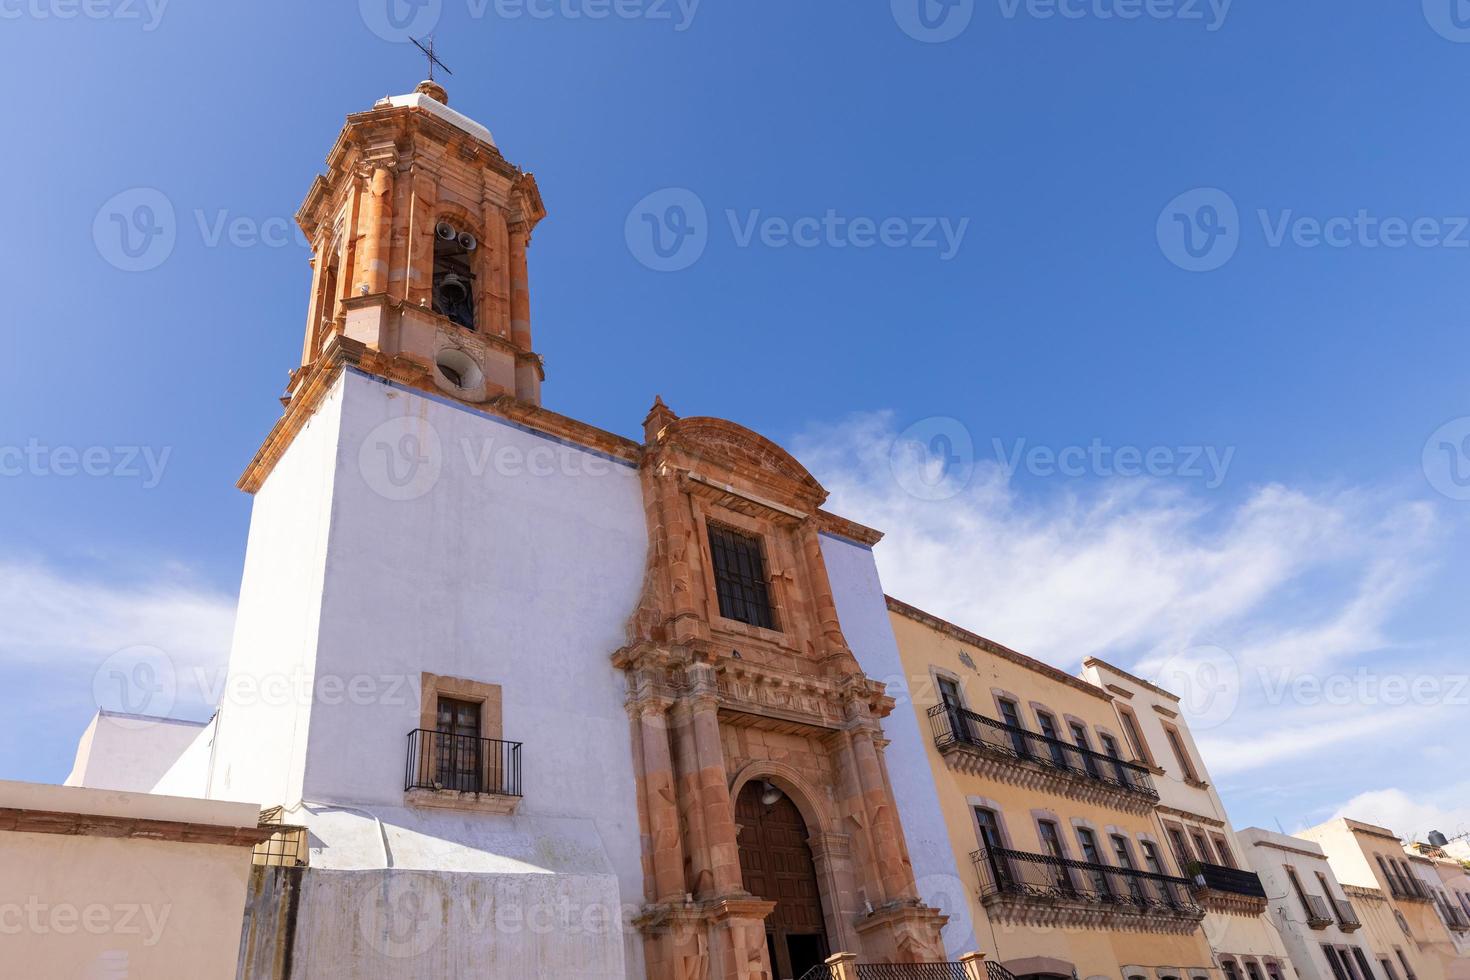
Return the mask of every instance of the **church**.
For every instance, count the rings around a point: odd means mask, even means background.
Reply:
[[[872,551],[882,535],[823,508],[828,494],[801,463],[772,441],[730,420],[681,415],[655,398],[637,441],[564,417],[541,404],[545,371],[532,337],[529,248],[546,210],[534,176],[506,160],[487,128],[450,107],[446,90],[432,80],[349,116],[297,217],[314,253],[303,354],[282,398],[284,411],[239,481],[254,501],[225,698],[212,722],[172,749],[153,792],[257,803],[302,839],[301,854],[256,870],[248,896],[240,975],[245,978],[491,976],[753,980],[800,977],[839,951],[872,965],[953,962],[970,936],[945,937],[938,883],[958,880],[916,721],[874,679],[903,673]]]

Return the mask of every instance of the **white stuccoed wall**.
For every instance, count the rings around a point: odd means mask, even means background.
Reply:
[[[907,702],[909,682],[904,674],[873,552],[864,546],[824,534],[822,547],[843,632],[865,674],[888,685],[888,691],[900,704],[882,723],[890,742],[885,758],[922,900],[951,917],[942,934],[951,960],[978,948],[968,910],[968,896],[957,871],[924,746],[925,736]]]
[[[642,901],[642,871],[632,755],[622,676],[610,665],[642,586],[648,546],[642,495],[636,468],[436,399],[350,372],[257,494],[231,675],[314,668],[317,688],[309,706],[227,702],[221,712],[213,781],[219,795],[289,806],[288,819],[311,827],[314,888],[325,914],[303,917],[305,949],[326,950],[344,927],[358,929],[371,971],[333,960],[312,964],[325,975],[423,976],[435,954],[377,955],[385,941],[398,954],[419,944],[417,902],[443,893],[473,921],[492,897],[503,907],[568,904],[556,921],[609,917],[617,924]],[[514,817],[404,806],[407,733],[419,726],[422,671],[502,685],[504,739],[522,742],[523,800]],[[497,928],[493,935],[462,933],[455,943],[494,944],[509,976],[574,945],[585,968],[558,972],[566,976],[643,976],[641,942],[616,927],[602,932]],[[381,890],[409,880],[409,893],[388,895],[388,920],[376,898],[339,923],[329,911],[363,890],[363,877],[336,872],[366,872]]]

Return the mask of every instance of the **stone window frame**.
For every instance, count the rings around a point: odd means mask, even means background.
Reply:
[[[1080,860],[1086,861],[1085,853],[1080,836],[1076,833],[1080,829],[1087,829],[1092,833],[1098,852],[1099,864],[1108,867],[1116,867],[1108,858],[1108,851],[1102,839],[1106,835],[1093,820],[1083,817],[1074,817],[1070,819],[1073,836],[1076,840],[1079,855],[1083,855]]]
[[[997,825],[1005,850],[1023,850],[1016,847],[1016,843],[1008,823],[1004,807],[997,801],[984,797],[970,795],[966,797],[967,812],[978,847],[984,847],[985,843],[980,831],[980,826],[975,814],[977,807],[995,812]]]
[[[504,740],[503,687],[498,684],[436,674],[425,671],[420,676],[420,706],[419,729],[436,732],[438,720],[438,701],[441,696],[481,704],[481,737],[499,741]]]
[[[1160,818],[1160,822],[1163,828],[1169,851],[1174,855],[1176,865],[1183,859],[1198,862],[1202,859],[1190,851],[1194,844],[1191,838],[1188,826],[1181,821]],[[1185,845],[1185,854],[1176,853],[1176,845],[1169,833],[1171,829],[1178,831]],[[1181,874],[1187,873],[1187,867],[1180,867]]]
[[[1036,854],[1045,854],[1044,843],[1040,828],[1040,822],[1045,821],[1052,823],[1056,826],[1058,839],[1062,852],[1062,858],[1070,860],[1078,860],[1077,855],[1081,852],[1075,850],[1073,842],[1069,840],[1068,835],[1063,831],[1067,824],[1063,817],[1052,808],[1034,808],[1029,811],[1037,842]]]
[[[1194,788],[1203,788],[1209,784],[1200,774],[1202,770],[1191,752],[1190,744],[1181,728],[1168,722],[1161,722],[1166,741],[1169,745],[1181,770],[1181,781]]]
[[[926,708],[944,703],[940,691],[940,679],[948,680],[954,683],[959,691],[960,701],[959,707],[963,710],[973,710],[969,704],[970,700],[966,690],[968,680],[954,671],[931,663],[928,668],[929,679],[931,686],[933,705],[922,705]]]
[[[1157,764],[1137,716],[1130,706],[1115,702],[1115,711],[1120,716],[1119,723],[1124,735],[1123,742],[1131,747],[1133,751],[1138,757],[1134,760],[1157,772],[1161,770]],[[1133,744],[1135,739],[1127,734],[1131,731],[1136,733],[1138,745]]]
[[[1062,717],[1066,727],[1066,734],[1075,746],[1075,734],[1072,729],[1073,724],[1080,726],[1087,735],[1087,745],[1077,747],[1092,751],[1097,751],[1093,745],[1094,737],[1094,726],[1085,719],[1069,713],[1064,713]]]
[[[1057,738],[1061,738],[1061,730],[1057,723],[1064,716],[1045,703],[1031,699],[1027,704],[1030,709],[1037,733],[1042,735],[1042,728],[1039,715],[1045,714],[1051,718],[1058,732]]]
[[[1027,701],[1018,694],[1009,690],[997,687],[991,687],[990,691],[995,711],[995,720],[1005,723],[1004,715],[1001,709],[1002,700],[1009,701],[1015,704],[1021,728],[1030,731],[1024,711]]]
[[[1142,844],[1146,843],[1152,846],[1157,857],[1163,873],[1167,875],[1171,873],[1168,858],[1171,849],[1168,844],[1160,841],[1153,833],[1145,831],[1139,831],[1134,833],[1135,842],[1138,846],[1138,853],[1141,869],[1148,871]],[[1178,869],[1178,874],[1183,876],[1183,869]],[[1177,864],[1177,860],[1173,863]]]
[[[495,335],[494,329],[487,329],[488,324],[480,307],[480,289],[489,279],[485,266],[491,250],[487,241],[482,219],[476,216],[465,206],[453,201],[440,201],[433,204],[428,230],[432,239],[429,251],[430,290],[432,295],[436,264],[435,253],[439,245],[437,230],[440,223],[447,223],[461,232],[467,232],[474,236],[479,244],[467,261],[471,271],[471,296],[473,304],[475,327],[466,327],[451,320],[443,314],[435,313],[450,329],[482,337]],[[434,300],[431,294],[430,311]]]
[[[1238,870],[1240,866],[1236,857],[1234,848],[1230,846],[1223,831],[1210,831],[1206,835],[1215,852],[1215,857],[1219,859],[1219,863],[1223,866]]]
[[[696,493],[685,497],[691,505],[697,530],[696,536],[703,572],[701,576],[709,622],[724,632],[742,634],[790,648],[796,637],[789,629],[793,619],[793,605],[788,577],[800,574],[796,568],[782,569],[780,576],[773,567],[772,556],[778,532],[785,533],[792,553],[799,553],[793,530],[766,519],[751,516],[702,498]],[[724,617],[720,611],[714,561],[709,539],[709,525],[711,521],[759,539],[765,568],[767,590],[775,628],[769,629]]]

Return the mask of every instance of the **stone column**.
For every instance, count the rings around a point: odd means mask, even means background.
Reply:
[[[432,308],[433,264],[437,202],[437,181],[434,175],[415,165],[412,174],[412,195],[410,208],[409,237],[407,245],[408,271],[406,298],[409,306]]]
[[[362,293],[360,286],[366,286],[366,295],[377,295],[385,293],[387,288],[392,241],[393,189],[393,172],[385,165],[374,165],[368,176],[361,227],[363,243],[354,293]]]
[[[867,901],[875,907],[881,906],[886,900],[876,849],[875,830],[863,791],[852,731],[835,732],[831,739],[832,753],[836,766],[839,801],[856,826],[852,839],[855,846],[854,863],[855,878]]]
[[[825,962],[830,967],[833,980],[857,980],[857,955],[853,953],[839,952],[829,957]]]
[[[679,811],[685,828],[684,841],[689,863],[691,884],[690,889],[696,897],[704,898],[714,893],[714,883],[704,819],[704,804],[701,782],[702,767],[697,749],[692,701],[685,697],[675,704],[670,713],[672,728]]]
[[[528,266],[529,229],[525,223],[518,222],[508,226],[509,237],[511,288],[510,310],[512,339],[516,346],[527,351],[532,350]]]
[[[738,834],[720,734],[715,672],[709,665],[696,665],[690,670],[695,690],[690,697],[694,742],[699,768],[699,787],[713,895],[719,897],[745,894],[739,860]]]
[[[800,533],[801,545],[814,594],[813,599],[823,636],[829,647],[829,651],[845,649],[845,640],[842,633],[829,578],[821,552],[819,536],[813,522],[809,521],[802,525]]]
[[[852,732],[853,750],[863,798],[872,827],[874,853],[886,900],[895,901],[915,898],[911,871],[904,863],[898,836],[902,833],[894,814],[894,803],[884,780],[872,729],[866,724]]]
[[[965,980],[986,980],[987,970],[985,964],[986,954],[978,952],[971,952],[962,955],[959,960],[964,973]]]
[[[682,903],[685,893],[684,860],[676,792],[667,727],[667,701],[649,698],[638,705],[643,763],[643,789],[647,802],[650,839],[649,846],[653,866],[655,901],[662,903]]]
[[[486,201],[482,208],[484,235],[479,248],[479,293],[476,298],[477,317],[482,329],[488,334],[511,340],[509,246],[505,218],[501,208],[491,201]]]

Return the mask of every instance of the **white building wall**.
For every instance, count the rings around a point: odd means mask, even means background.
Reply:
[[[478,910],[488,894],[506,906],[566,900],[574,916],[625,922],[642,899],[643,877],[632,753],[622,676],[610,663],[642,589],[648,545],[640,480],[634,466],[435,398],[348,371],[309,432],[301,434],[257,498],[231,674],[312,667],[311,710],[228,704],[223,708],[214,766],[216,786],[288,806],[287,820],[311,828],[313,891],[327,904],[302,910],[308,938],[325,929],[316,950],[331,948],[341,872],[364,872],[384,890],[407,872],[426,872],[410,880]],[[523,800],[513,816],[405,806],[407,734],[420,726],[420,674],[425,672],[501,686],[504,739],[522,743]],[[598,937],[575,937],[586,967],[565,976],[643,975],[641,942],[618,927]],[[478,940],[493,943],[509,977],[567,936],[497,931]],[[429,976],[431,955],[378,956],[366,974],[332,958],[321,975]],[[349,920],[369,933],[383,923],[356,913]],[[365,948],[370,953],[384,938],[369,934]]]
[[[872,549],[831,535],[822,535],[822,547],[843,632],[865,674],[888,685],[889,694],[899,700],[899,707],[883,720],[885,734],[890,740],[886,761],[921,899],[951,917],[942,934],[951,960],[976,948],[968,896],[957,869],[925,750],[924,735],[906,701],[909,690]]]
[[[254,499],[227,680],[218,715],[209,793],[213,798],[250,801],[268,807],[299,799],[311,702],[309,691],[315,662],[327,543],[332,514],[344,388],[338,383],[294,439]]]
[[[1333,893],[1327,899],[1345,897],[1324,852],[1311,841],[1252,827],[1236,834],[1244,849],[1243,860],[1259,875],[1271,901],[1269,913],[1284,941],[1293,964],[1304,980],[1335,980],[1322,948],[1324,942],[1336,946],[1357,946],[1362,948],[1374,970],[1379,970],[1377,957],[1364,938],[1365,929],[1344,933],[1336,923],[1320,930],[1310,929],[1306,924],[1305,913],[1286,872],[1288,866],[1294,868],[1304,888],[1315,895],[1321,890],[1316,874],[1324,874]],[[1365,921],[1363,911],[1358,910],[1359,919]]]
[[[205,726],[197,722],[100,710],[80,737],[73,768],[64,784],[68,786],[142,793],[150,792],[194,741]],[[197,786],[190,792],[178,795],[202,795],[202,786]]]

